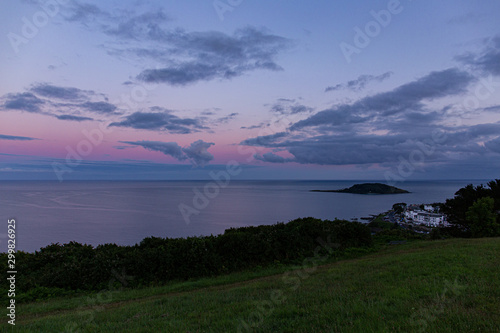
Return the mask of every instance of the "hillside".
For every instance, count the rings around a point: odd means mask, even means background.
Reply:
[[[171,284],[162,287],[99,293],[89,297],[74,298],[19,305],[16,332],[31,332],[75,331],[124,332],[234,332],[238,331],[275,332],[380,332],[384,331],[399,332],[419,331],[440,332],[500,331],[500,238],[456,239],[440,241],[417,241],[402,245],[388,246],[378,252],[354,259],[340,261],[315,268],[308,265],[265,270],[249,273],[236,273],[220,277]],[[258,276],[273,273],[271,276]]]

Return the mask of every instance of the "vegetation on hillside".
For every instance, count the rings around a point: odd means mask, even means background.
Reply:
[[[305,265],[292,266],[277,275],[250,280],[246,282],[236,280],[250,277],[234,274],[225,276],[225,284],[220,277],[204,279],[200,282],[179,282],[161,287],[98,293],[77,298],[67,298],[23,305],[19,307],[20,315],[15,328],[16,332],[259,332],[483,332],[500,332],[500,238],[495,238],[410,242],[403,245],[390,246],[359,258],[316,267]]]
[[[456,192],[454,198],[446,200],[442,208],[448,217],[448,221],[454,226],[455,230],[453,234],[461,236],[476,237],[489,237],[500,236],[500,178],[487,183],[487,187],[480,185],[475,187],[471,184],[467,185]]]
[[[340,220],[329,221],[310,218],[302,218],[287,223],[228,229],[223,235],[180,238],[166,238],[150,237],[133,246],[119,246],[115,244],[107,244],[94,247],[73,242],[66,244],[52,244],[33,253],[16,252],[16,269],[21,272],[16,282],[19,291],[18,300],[30,300],[55,295],[64,295],[71,291],[96,291],[110,287],[110,283],[120,285],[120,274],[130,277],[126,282],[128,287],[137,287],[163,284],[170,281],[214,276],[270,264],[295,262],[309,255],[316,250],[319,256],[351,248],[368,247],[374,245],[367,225]],[[0,259],[3,265],[7,264],[6,254],[1,254]],[[4,279],[0,284],[7,291],[7,281]]]

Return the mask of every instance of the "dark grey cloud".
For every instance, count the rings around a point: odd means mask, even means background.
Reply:
[[[417,136],[401,134],[387,135],[361,135],[354,133],[340,135],[316,136],[301,140],[286,140],[270,142],[264,147],[285,149],[295,157],[282,160],[269,155],[266,160],[264,154],[263,157],[266,162],[282,163],[287,162],[295,162],[303,164],[340,165],[386,163],[390,162],[394,163],[398,161],[399,156],[407,156],[413,150],[418,149],[418,143],[427,144],[425,147],[434,147],[434,151],[432,155],[428,160],[435,160],[443,154],[437,149],[437,145],[428,143],[432,135],[429,131]]]
[[[271,109],[273,112],[280,113],[284,113],[285,111],[285,107],[281,104],[276,104],[274,105],[273,105]]]
[[[294,99],[279,98],[275,103],[271,105],[270,110],[271,112],[282,115],[289,114],[287,115],[292,115],[304,113],[309,113],[314,111],[314,108],[305,105],[298,102]]]
[[[370,116],[364,116],[356,115],[352,110],[351,106],[343,106],[330,109],[324,110],[304,120],[299,121],[290,127],[291,131],[303,128],[303,127],[328,125],[329,126],[337,126],[337,127],[366,122],[373,118]]]
[[[271,135],[244,140],[241,145],[258,146],[275,149],[286,149],[294,158],[283,159],[269,154],[255,157],[257,159],[273,163],[279,163],[294,162],[304,164],[337,165],[393,165],[412,158],[418,161],[417,166],[422,160],[426,163],[445,163],[451,160],[469,159],[473,156],[483,156],[489,152],[499,152],[500,145],[500,123],[480,124],[472,126],[450,127],[443,125],[414,126],[413,130],[407,127],[398,133],[380,135],[374,134],[361,134],[354,132],[332,135],[324,135],[312,136],[304,139],[294,140],[288,135],[279,134],[275,139]]]
[[[5,140],[22,141],[26,141],[39,140],[39,139],[28,137],[20,136],[16,136],[6,135],[0,134],[0,140]]]
[[[226,79],[233,77],[234,72],[230,71],[219,72],[216,66],[205,64],[196,63],[192,62],[193,63],[186,63],[173,67],[157,69],[149,69],[145,70],[137,76],[138,79],[145,82],[163,83],[167,83],[171,85],[184,85],[204,80],[208,81],[220,76]]]
[[[81,23],[86,24],[92,21],[97,17],[108,16],[105,12],[100,9],[96,5],[90,4],[84,4],[74,1],[70,3],[71,8],[70,15],[66,17],[67,20],[72,21],[83,22]]]
[[[174,142],[146,141],[138,141],[134,142],[128,141],[119,141],[122,143],[139,146],[151,151],[157,151],[162,153],[166,155],[172,156],[180,161],[186,160],[186,157],[183,152],[181,147],[176,143]]]
[[[120,142],[141,147],[153,151],[157,151],[175,158],[180,161],[190,160],[194,166],[204,166],[210,162],[215,157],[207,150],[215,143],[209,143],[202,140],[198,140],[183,148],[174,142],[146,141],[138,141],[134,142],[128,141],[122,141]],[[117,149],[123,149],[122,147]]]
[[[215,120],[217,124],[218,123],[226,123],[231,120],[235,118],[238,114],[239,113],[231,113],[223,117],[218,118]]]
[[[494,75],[499,77],[500,73],[500,35],[495,36],[486,40],[484,48],[480,52],[476,53],[470,53],[456,57],[459,61],[465,64],[470,65],[480,70],[485,73]]]
[[[85,114],[89,112],[104,115],[115,115],[120,114],[116,105],[107,102],[107,97],[102,94],[97,94],[93,91],[89,90],[84,90],[73,87],[64,87],[42,82],[33,84],[24,92],[6,94],[0,98],[3,103],[0,109],[7,110],[20,110],[54,116],[61,120],[76,121],[95,120]],[[106,101],[98,101],[103,98]]]
[[[210,162],[214,157],[214,156],[206,150],[215,143],[209,143],[202,140],[198,140],[194,142],[189,146],[182,149],[182,150],[188,159],[190,159],[194,166],[204,166]]]
[[[103,29],[106,34],[126,39],[139,40],[146,38],[154,40],[158,40],[162,38],[164,33],[163,29],[161,28],[162,24],[170,22],[171,20],[168,15],[161,10],[157,10],[159,11],[142,13],[137,14],[129,11],[124,12],[120,15],[111,16],[102,11],[97,15],[104,16],[109,15],[111,23],[105,27]],[[90,9],[95,12],[95,8]]]
[[[81,122],[82,121],[91,121],[95,119],[89,117],[85,117],[70,115],[56,115],[56,118],[60,120],[65,120]]]
[[[123,121],[117,122],[113,122],[108,126],[124,127],[128,127],[136,129],[154,130],[161,131],[165,131],[178,134],[187,134],[198,131],[202,129],[207,129],[201,122],[199,119],[191,118],[181,118],[172,114],[170,110],[155,108],[151,108],[151,110],[158,111],[163,111],[161,112],[138,112],[125,116]]]
[[[406,153],[412,145],[412,140],[407,137],[396,135],[388,136],[364,135],[359,136],[353,135],[342,135],[344,136],[318,137],[298,142],[290,142],[288,151],[294,156],[296,162],[303,164],[338,165],[361,164],[368,164],[388,162],[396,162],[399,155]]]
[[[154,36],[147,36],[161,43],[168,54],[176,55],[159,64],[160,68],[145,70],[136,77],[144,82],[166,83],[172,85],[185,85],[201,81],[207,81],[215,79],[230,79],[241,75],[247,72],[259,69],[278,71],[283,69],[275,60],[279,52],[290,46],[290,41],[286,38],[271,34],[255,28],[249,27],[236,31],[232,36],[219,32],[188,32],[180,30],[159,33]],[[158,52],[141,52],[141,56],[152,56],[157,60]]]
[[[205,111],[201,112],[201,115],[206,116],[216,115],[215,114],[217,113],[210,111]]]
[[[96,29],[114,39],[105,45],[109,54],[121,57],[135,58],[140,61],[149,60],[156,62],[156,67],[147,69],[137,75],[137,79],[146,82],[164,83],[175,86],[180,86],[217,79],[230,79],[255,70],[265,70],[278,71],[283,69],[275,60],[279,54],[292,45],[291,40],[254,27],[248,27],[237,30],[232,34],[213,31],[199,32],[186,30],[169,26],[172,21],[162,10],[135,13],[130,11],[116,10],[112,13],[103,10],[96,5],[84,4],[75,1],[67,7],[66,20],[73,22],[78,22],[88,29]]]
[[[485,147],[490,150],[497,153],[500,153],[500,136],[492,140],[485,142]]]
[[[458,96],[466,91],[475,78],[463,71],[454,68],[431,73],[421,78],[398,87],[390,91],[362,98],[350,104],[341,104],[319,112],[290,126],[288,130],[272,134],[260,136],[242,141],[241,145],[256,146],[281,151],[285,151],[294,157],[284,158],[274,153],[267,152],[262,155],[255,155],[255,159],[271,163],[286,163],[293,162],[302,164],[376,166],[393,168],[403,161],[413,159],[417,161],[412,167],[419,168],[435,167],[456,161],[489,158],[499,151],[500,122],[471,125],[449,125],[453,119],[465,117],[462,113],[454,115],[452,111],[463,106],[450,104],[435,110],[429,102],[444,97]],[[497,109],[493,106],[490,111],[494,113]]]
[[[272,110],[278,113],[285,114],[289,114],[306,113],[311,112],[315,109],[301,104],[287,105],[279,104],[275,104],[272,108]]]
[[[117,107],[113,104],[106,102],[86,102],[79,105],[82,108],[89,111],[98,113],[103,114],[114,114],[116,113]]]
[[[309,112],[311,112],[315,109],[314,108],[305,106],[306,105],[302,105],[298,104],[300,105],[294,105],[290,106],[290,113],[293,114]]]
[[[240,127],[240,129],[256,129],[263,128],[265,126],[264,123],[260,123],[259,125],[245,126]]]
[[[54,98],[68,100],[76,100],[81,99],[87,97],[90,92],[88,92],[72,87],[64,87],[56,86],[46,83],[38,83],[31,88],[30,91],[40,96],[50,98]]]
[[[325,125],[337,126],[346,124],[364,122],[371,119],[376,116],[388,116],[407,111],[413,111],[422,110],[424,101],[429,101],[438,98],[460,94],[466,91],[467,86],[475,79],[469,74],[454,68],[433,72],[417,80],[400,86],[391,91],[369,96],[361,99],[352,104],[343,104],[330,109],[324,110],[308,118],[295,123],[290,130],[297,130],[307,127]]]
[[[281,156],[275,154],[271,152],[269,152],[261,155],[255,154],[254,157],[257,160],[273,163],[279,163],[292,162],[296,160],[292,159],[288,159]]]
[[[495,136],[500,135],[500,121],[495,123],[487,123],[467,126],[463,126],[459,127],[457,132],[458,136],[463,137],[466,139],[474,139],[483,136]],[[458,137],[454,139],[458,141]]]
[[[18,93],[8,94],[4,97],[5,101],[3,106],[5,109],[9,109],[20,110],[29,112],[38,113],[42,111],[41,106],[45,104],[45,102],[33,94],[28,92]]]
[[[280,139],[286,137],[288,133],[286,132],[280,132],[272,134],[269,135],[261,136],[254,138],[250,138],[245,140],[240,143],[241,145],[254,146],[260,146],[267,147],[271,146],[275,143]]]
[[[499,112],[500,110],[500,105],[496,105],[488,107],[482,109],[482,111],[491,112]]]
[[[354,91],[360,91],[364,89],[366,85],[374,81],[381,82],[387,79],[392,76],[393,72],[387,72],[377,76],[371,75],[360,75],[357,79],[348,81],[347,83],[339,84],[325,88],[325,92],[335,91],[339,90],[346,89]]]
[[[114,146],[112,147],[118,150],[123,150],[128,149],[135,148],[138,146],[137,145],[133,146]]]

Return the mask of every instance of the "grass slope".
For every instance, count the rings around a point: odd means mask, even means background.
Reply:
[[[2,322],[1,331],[32,332],[235,332],[388,332],[500,332],[500,238],[480,239],[454,239],[442,241],[421,241],[385,248],[376,253],[317,267],[269,268],[252,273],[246,272],[221,277],[178,283],[162,287],[101,293],[93,296],[19,305],[17,309],[18,318],[14,329]]]

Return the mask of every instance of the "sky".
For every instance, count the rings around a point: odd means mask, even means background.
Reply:
[[[142,1],[25,0],[0,2],[0,180],[85,180],[89,179],[186,180],[219,178],[228,175],[236,179],[374,179],[395,182],[414,180],[499,178],[500,150],[500,1],[425,0],[343,1],[250,0]]]

